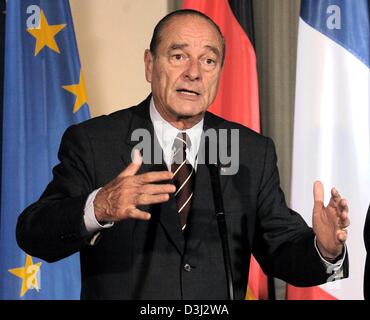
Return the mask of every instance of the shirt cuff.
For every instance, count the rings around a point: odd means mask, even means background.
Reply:
[[[114,224],[114,222],[107,223],[103,224],[103,225],[98,222],[95,216],[94,207],[94,202],[96,195],[101,188],[95,190],[89,195],[85,204],[84,211],[84,223],[87,231],[91,234],[95,233],[104,229],[112,227]]]
[[[326,268],[326,272],[329,276],[327,280],[327,282],[329,282],[337,280],[344,278],[344,271],[343,264],[347,254],[347,249],[345,244],[344,246],[344,250],[339,259],[333,263],[330,262],[325,259],[321,254],[317,246],[317,240],[315,235],[314,241],[314,245],[319,256],[323,263]]]

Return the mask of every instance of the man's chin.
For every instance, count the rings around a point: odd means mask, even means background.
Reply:
[[[198,115],[204,113],[203,107],[197,103],[198,104],[192,103],[187,103],[185,104],[180,104],[174,109],[176,113],[180,116],[185,117],[193,117]]]
[[[187,109],[183,108],[179,110],[177,110],[177,116],[180,118],[185,119],[189,119],[199,117],[203,115],[204,111],[203,111],[199,108],[191,108]]]
[[[185,114],[183,115],[178,115],[178,119],[181,120],[188,120],[193,118],[197,116],[198,115],[191,115]]]

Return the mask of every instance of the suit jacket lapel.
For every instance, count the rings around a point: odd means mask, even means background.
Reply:
[[[131,125],[124,143],[122,154],[122,159],[127,167],[132,161],[131,157],[131,153],[133,149],[139,142],[132,139],[135,131],[139,129],[143,135],[145,131],[149,137],[153,137],[154,129],[150,119],[149,109],[149,105],[151,96],[150,96],[136,107],[133,107],[133,114],[131,122]],[[144,139],[146,136],[144,134]]]
[[[163,159],[163,153],[156,136],[154,130],[150,117],[149,111],[150,95],[147,100],[146,100],[136,108],[133,118],[131,122],[131,127],[127,136],[122,156],[122,159],[127,167],[131,162],[131,153],[134,148],[139,142],[132,140],[132,134],[135,130],[140,129],[145,138],[150,138],[150,151],[151,159],[146,159],[144,156],[144,160],[150,160],[146,163],[144,162],[139,171],[138,174],[154,171],[166,171],[168,169]],[[158,220],[164,229],[168,237],[180,254],[183,254],[185,243],[183,235],[181,231],[180,222],[175,201],[174,195],[170,195],[170,200],[159,205],[145,206],[140,209],[151,212],[152,216],[152,219]],[[154,156],[154,150],[156,150],[158,159],[158,154],[160,155],[158,160]],[[143,150],[144,155],[147,153]]]
[[[200,163],[208,163],[213,162],[208,160],[208,157],[210,153],[209,148],[217,151],[217,162],[219,162],[219,150],[220,146],[219,141],[219,131],[221,124],[224,120],[220,118],[216,117],[212,113],[206,112],[204,120],[204,132],[207,132],[207,130],[215,130],[217,135],[217,141],[209,141],[208,145],[206,145],[205,138],[205,134],[203,133],[200,146],[200,150],[204,149],[206,151],[200,153],[201,157],[203,154],[206,158],[204,159],[200,158]],[[226,185],[229,180],[228,178],[229,176],[222,173],[228,172],[224,170],[224,165],[219,163],[221,172],[220,173],[220,182],[222,191],[225,190]],[[231,150],[230,144],[228,142],[227,149],[228,147],[227,154],[230,154]]]

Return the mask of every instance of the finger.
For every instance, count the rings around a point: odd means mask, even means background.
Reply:
[[[336,234],[337,240],[342,243],[344,243],[347,239],[347,230],[345,229],[341,230],[338,230]]]
[[[133,208],[129,210],[129,218],[141,220],[148,220],[152,217],[151,216],[149,213],[136,208]]]
[[[335,208],[337,207],[339,202],[341,198],[340,194],[339,193],[336,189],[337,188],[332,188],[331,191],[331,197],[329,202],[329,206]]]
[[[141,165],[143,161],[143,159],[141,155],[140,150],[135,148],[136,149],[133,149],[132,153],[131,157],[132,155],[132,162],[138,165]]]
[[[339,200],[340,199],[340,195],[336,188],[333,187],[331,190],[331,195],[335,200]]]
[[[139,170],[142,164],[142,158],[139,150],[138,149],[134,149],[132,153],[132,157],[133,161],[130,164],[130,165],[125,168],[119,175],[119,177],[123,177],[132,176],[136,174]]]
[[[339,211],[338,215],[339,219],[339,221],[338,223],[341,228],[347,228],[350,224],[350,219],[348,217],[348,211],[344,211],[346,210],[342,211]]]
[[[346,199],[341,199],[338,204],[336,209],[336,213],[339,219],[338,224],[340,228],[347,228],[350,224],[350,219],[348,218],[349,214],[349,211]]]
[[[350,219],[348,218],[344,219],[341,219],[339,222],[339,227],[343,229],[347,228],[348,226],[349,228],[350,223]]]
[[[169,171],[152,171],[154,172],[150,172],[139,175],[138,178],[139,183],[144,184],[169,180],[171,180],[173,176],[173,173]]]
[[[173,193],[176,191],[176,187],[172,184],[148,184],[143,186],[142,185],[141,192],[143,194],[148,194],[153,195],[158,194]]]
[[[344,212],[346,212],[348,215],[349,210],[348,203],[346,199],[341,199],[338,204],[338,208],[341,213]]]
[[[152,195],[142,194],[138,196],[137,196],[135,200],[135,206],[146,205],[157,204],[165,202],[169,200],[169,194]]]
[[[319,181],[315,181],[314,184],[313,188],[314,204],[314,212],[315,210],[316,209],[320,209],[323,207],[324,197],[324,189],[322,183]]]

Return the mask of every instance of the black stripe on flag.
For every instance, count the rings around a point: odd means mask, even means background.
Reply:
[[[251,0],[228,0],[229,2],[230,7],[239,23],[242,27],[246,33],[249,39],[255,48],[254,26],[253,11],[253,1]]]
[[[228,0],[231,9],[234,15],[245,32],[253,46],[255,47],[254,25],[253,8],[253,0]],[[273,277],[268,276],[268,296],[269,300],[275,300],[276,298],[275,290],[275,286]]]

